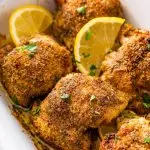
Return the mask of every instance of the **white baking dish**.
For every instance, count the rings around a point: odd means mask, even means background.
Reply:
[[[32,150],[36,149],[34,145],[28,135],[23,132],[23,130],[16,119],[15,118],[11,113],[9,106],[9,100],[8,96],[0,84],[0,150]],[[150,1],[148,0],[121,0],[124,9],[125,15],[129,22],[133,24],[138,27],[146,29],[150,29],[150,6]],[[8,34],[8,20],[9,16],[12,11],[12,10],[21,5],[28,4],[40,3],[40,4],[53,11],[55,10],[55,4],[53,0],[0,0],[0,33],[7,34]]]

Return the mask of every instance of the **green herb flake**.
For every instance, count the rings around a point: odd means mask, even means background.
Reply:
[[[35,107],[32,111],[33,116],[34,115],[39,114],[41,108],[39,107],[41,106],[39,106]]]
[[[30,110],[30,108],[23,107],[20,105],[19,104],[18,100],[16,96],[12,96],[14,97],[11,97],[12,101],[13,108],[14,107],[25,112],[29,112]]]
[[[90,71],[89,75],[91,76],[95,76],[96,75],[96,71],[97,67],[95,65],[91,65],[90,67]]]
[[[143,104],[145,108],[150,108],[150,97],[146,92],[143,96]]]
[[[115,138],[114,141],[116,144],[119,139],[120,139],[118,135],[115,134]]]
[[[36,52],[35,51],[37,48],[36,44],[28,44],[30,45],[26,45],[25,48],[26,49],[32,52]]]
[[[96,70],[98,68],[96,66],[92,64],[90,67],[91,72],[92,70]]]
[[[86,58],[90,57],[91,55],[89,52],[88,54],[82,53],[83,57]]]
[[[65,101],[67,101],[71,99],[71,95],[69,94],[63,93],[60,98]]]
[[[28,55],[30,59],[34,57],[35,53],[31,53]]]
[[[82,15],[86,13],[86,7],[84,6],[77,8],[77,12],[80,14],[82,14]]]
[[[90,100],[91,103],[92,101],[96,100],[96,96],[95,95],[91,95]]]
[[[19,104],[18,100],[16,96],[15,96],[11,97],[11,98],[14,103],[14,104],[19,105]]]
[[[144,143],[150,143],[150,137],[146,137],[145,139],[144,137]]]
[[[96,74],[96,72],[90,72],[89,75],[91,76],[95,76]]]
[[[149,51],[150,49],[150,44],[147,44],[147,47]]]
[[[22,51],[27,50],[31,52],[35,52],[37,48],[36,44],[30,44],[22,46],[16,48],[17,51]]]
[[[85,38],[87,41],[91,39],[92,35],[92,33],[89,29],[86,33]]]

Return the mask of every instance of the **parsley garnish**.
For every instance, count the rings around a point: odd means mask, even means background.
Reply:
[[[90,102],[94,101],[96,98],[96,96],[95,95],[91,95],[90,100]]]
[[[39,114],[40,110],[40,106],[38,106],[32,110],[32,114],[34,115]]]
[[[18,100],[16,96],[12,96],[14,97],[11,97],[12,101],[12,105],[16,108],[26,112],[29,112],[30,110],[30,108],[27,108],[23,107],[20,105],[19,104]]]
[[[16,96],[15,96],[11,97],[11,98],[14,103],[14,104],[19,105],[19,104],[18,100]]]
[[[115,139],[114,140],[116,141],[114,141],[116,144],[117,140],[119,140],[120,139],[118,135],[115,134]]]
[[[35,52],[35,51],[37,48],[36,44],[30,44],[22,46],[16,48],[16,50],[21,51],[25,50],[29,50],[31,52]]]
[[[90,57],[92,55],[88,53],[89,54],[82,53],[83,57],[86,58]]]
[[[77,8],[77,12],[80,14],[82,14],[82,15],[86,13],[86,7],[84,6]]]
[[[36,44],[28,44],[30,45],[26,45],[25,48],[26,49],[32,52],[36,52],[35,51],[37,48]]]
[[[91,76],[95,76],[96,74],[96,72],[90,72],[89,75]]]
[[[90,68],[90,70],[96,70],[97,69],[95,65],[91,65]]]
[[[149,51],[150,49],[150,44],[147,44],[147,47]]]
[[[94,76],[96,75],[96,69],[97,69],[95,65],[91,65],[90,67],[90,71],[89,75]]]
[[[150,108],[150,97],[146,92],[143,96],[143,104],[146,108]]]
[[[69,94],[63,93],[60,97],[62,100],[67,101],[71,99],[71,95]]]
[[[86,33],[85,38],[86,40],[90,40],[92,36],[92,33],[89,29]]]
[[[144,137],[144,143],[150,143],[150,137],[146,137],[145,139]]]
[[[29,44],[27,45],[26,45],[19,47],[16,48],[17,51],[21,51],[28,50],[30,52],[29,57],[29,58],[33,58],[37,48],[36,44]]]

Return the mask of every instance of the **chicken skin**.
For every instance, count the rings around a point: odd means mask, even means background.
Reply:
[[[138,117],[134,116],[133,118],[123,118],[123,121],[121,116],[121,118],[122,122],[119,128],[119,131],[115,134],[111,134],[105,137],[105,139],[101,142],[100,146],[100,150],[149,150],[150,148],[150,121],[149,121],[142,117]],[[131,117],[131,115],[128,116]],[[127,115],[126,117],[128,117]]]
[[[5,57],[3,66],[2,67],[2,81],[10,96],[14,101],[23,106],[28,106],[33,98],[43,95],[48,94],[55,85],[58,79],[70,72],[72,71],[72,63],[71,59],[70,52],[68,51],[63,47],[58,44],[52,37],[41,35],[37,35],[36,37],[30,40],[28,45],[23,46],[16,48],[10,53]]]
[[[118,17],[122,17],[122,9],[119,0],[57,0],[60,6],[58,12],[56,13],[55,20],[53,26],[54,35],[60,39],[62,43],[63,41],[67,47],[71,50],[73,49],[74,41],[75,38],[77,34],[84,25],[89,21],[94,18],[98,17],[107,16]]]
[[[108,123],[114,118],[118,116],[121,111],[125,109],[131,96],[125,93],[120,91],[113,87],[108,83],[100,81],[100,78],[88,76],[75,73],[77,74],[70,74],[63,78],[58,82],[56,86],[48,96],[42,103],[40,107],[40,113],[33,117],[33,123],[36,129],[38,134],[46,143],[50,144],[59,149],[68,150],[89,150],[91,145],[91,140],[88,134],[87,130],[90,128],[97,128],[100,124],[104,123]]]

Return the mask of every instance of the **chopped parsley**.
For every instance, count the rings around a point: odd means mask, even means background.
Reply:
[[[28,112],[30,111],[30,108],[27,108],[23,107],[20,105],[19,104],[18,100],[16,96],[12,96],[14,97],[11,97],[12,101],[12,105],[15,106],[13,107],[19,109],[23,111]]]
[[[118,141],[120,139],[118,135],[115,134],[114,142],[117,143],[117,139]]]
[[[144,137],[144,143],[150,143],[150,137],[146,137],[145,139]]]
[[[86,33],[85,38],[86,40],[90,40],[92,36],[92,33],[89,29]]]
[[[96,70],[97,69],[95,65],[91,65],[90,68],[90,70]]]
[[[91,65],[90,67],[90,71],[89,75],[94,76],[96,75],[96,71],[97,67],[95,65]]]
[[[35,107],[32,111],[33,116],[34,115],[39,114],[41,108],[39,107],[41,106],[39,106]]]
[[[84,6],[77,8],[77,12],[80,14],[82,14],[82,15],[86,13],[86,7]]]
[[[19,105],[19,104],[18,100],[16,96],[15,96],[11,97],[11,98],[14,104]]]
[[[69,94],[63,93],[60,97],[63,101],[67,101],[71,99],[71,95]]]
[[[94,101],[96,98],[96,96],[95,95],[91,95],[90,100],[90,102]]]
[[[32,52],[36,52],[35,51],[37,48],[36,44],[29,44],[27,45],[21,46],[16,48],[16,50],[20,51],[27,50]]]
[[[150,94],[149,96],[146,92],[143,96],[143,104],[145,108],[150,108]]]
[[[96,72],[90,72],[89,75],[91,76],[95,76],[96,74]]]
[[[19,47],[16,48],[17,51],[22,51],[27,50],[31,53],[29,53],[29,58],[33,58],[37,48],[36,44],[29,44],[27,45],[26,45]]]
[[[26,45],[25,48],[26,49],[32,52],[36,52],[35,51],[37,48],[36,44],[28,44],[30,45]]]
[[[89,52],[88,54],[82,53],[83,57],[86,58],[90,57],[91,55]]]
[[[150,44],[147,44],[147,47],[149,51],[150,49]]]

